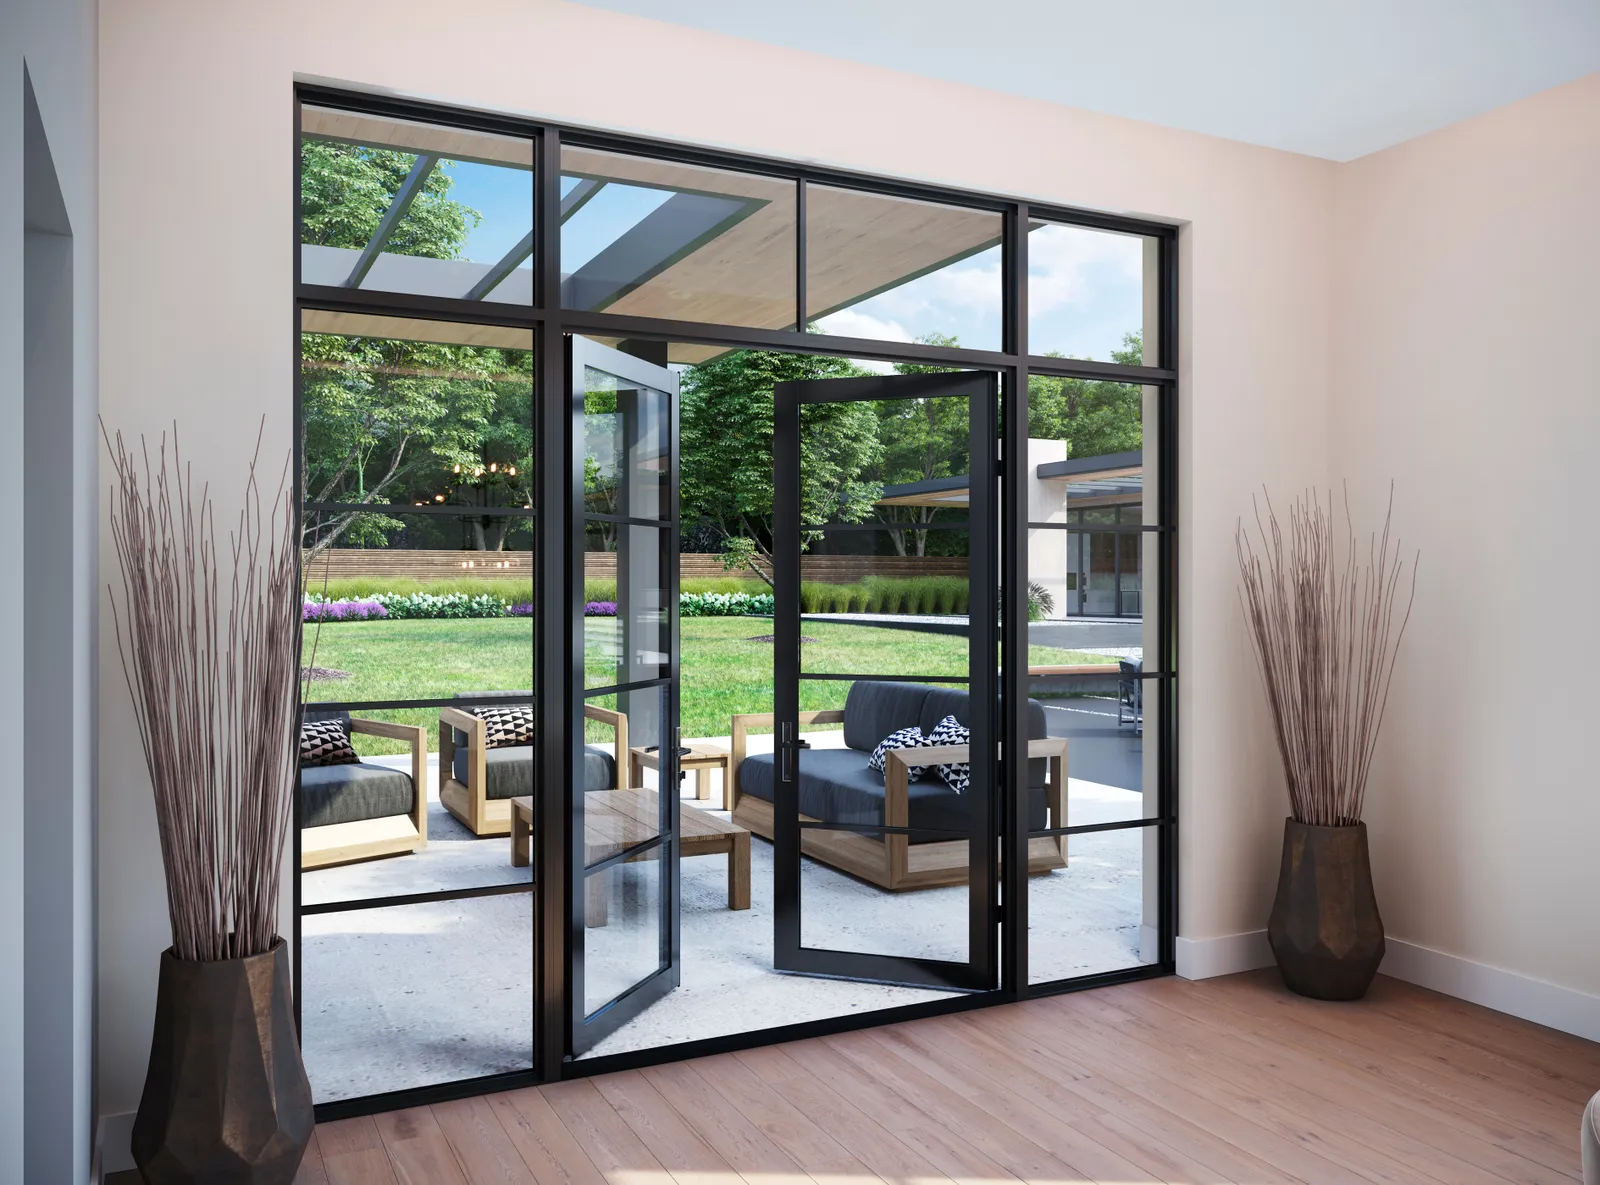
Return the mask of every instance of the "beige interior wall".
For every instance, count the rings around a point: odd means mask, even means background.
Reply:
[[[1408,545],[1422,544],[1420,579],[1371,784],[1368,813],[1379,898],[1389,936],[1600,997],[1600,865],[1594,855],[1600,820],[1592,742],[1600,705],[1593,665],[1600,650],[1600,554],[1596,548],[1595,448],[1600,441],[1600,383],[1593,372],[1593,344],[1599,335],[1600,74],[1591,76],[1341,167],[1337,181],[1331,475],[1348,479],[1358,514],[1373,522],[1394,479],[1396,526]]]
[[[177,418],[198,472],[228,498],[264,415],[268,456],[289,448],[291,415],[292,83],[297,76],[937,182],[1182,221],[1181,632],[1185,669],[1182,765],[1182,933],[1198,938],[1260,928],[1270,899],[1279,822],[1279,781],[1240,627],[1228,537],[1258,482],[1282,488],[1325,478],[1331,163],[543,0],[462,0],[447,6],[419,1],[289,0],[249,9],[174,0],[127,0],[102,11],[102,409],[113,428],[157,433]],[[107,1111],[134,1107],[147,1054],[158,952],[168,941],[153,817],[124,687],[110,677],[101,681],[101,1085]],[[102,669],[117,669],[103,628]]]

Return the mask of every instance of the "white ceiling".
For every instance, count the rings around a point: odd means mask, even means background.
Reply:
[[[593,6],[913,73],[1338,160],[1349,160],[1600,69],[1600,0],[584,0]]]

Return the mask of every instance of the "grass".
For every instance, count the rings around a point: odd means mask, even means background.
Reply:
[[[322,626],[315,661],[319,667],[350,671],[352,678],[313,683],[309,694],[316,700],[361,700],[445,697],[464,690],[518,690],[532,687],[532,619],[478,619],[329,623]],[[771,618],[700,618],[681,621],[680,712],[684,738],[727,735],[732,713],[772,711],[773,645],[749,639],[772,632]],[[967,641],[964,637],[824,622],[806,622],[802,659],[807,673],[965,675],[967,668]],[[589,619],[585,679],[591,687],[615,681],[606,644],[616,626],[612,619]],[[803,681],[800,702],[804,710],[842,707],[849,684],[843,681]],[[430,748],[437,748],[437,708],[363,712],[370,717],[427,726]],[[1029,663],[1045,665],[1114,661],[1093,653],[1030,645]],[[399,744],[379,738],[357,737],[357,750],[368,755],[404,751]],[[590,739],[604,743],[609,737],[599,732]]]

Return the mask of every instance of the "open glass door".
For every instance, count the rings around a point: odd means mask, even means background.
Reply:
[[[678,893],[678,669],[677,378],[667,368],[582,337],[571,338],[574,499],[581,507],[582,537],[577,539],[572,610],[582,668],[573,674],[582,713],[575,713],[570,736],[575,752],[570,788],[569,913],[571,1052],[579,1057],[679,984]],[[630,767],[652,771],[631,785]],[[605,590],[591,599],[579,581]]]
[[[997,760],[997,381],[991,373],[938,373],[778,383],[775,388],[775,749],[768,772],[747,761],[740,784],[772,804],[775,871],[775,966],[780,970],[950,989],[981,990],[998,986],[997,856],[1001,794]],[[856,633],[843,645],[809,645],[802,631],[802,581],[853,568],[929,573],[917,615],[874,620],[870,613],[842,615]],[[925,754],[938,763],[913,765],[890,754],[882,771],[871,767],[876,746],[906,728],[940,743]],[[869,461],[883,481],[858,481],[862,440],[883,452]]]

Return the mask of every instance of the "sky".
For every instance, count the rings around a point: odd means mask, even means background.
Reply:
[[[1143,246],[1140,237],[1065,225],[1036,225],[1029,237],[1029,351],[1109,361],[1126,333],[1139,331],[1142,323]],[[1001,349],[1001,255],[997,246],[818,320],[819,328],[836,335],[906,342],[934,333],[951,336],[968,349]],[[469,236],[463,257],[478,262],[496,262],[531,230],[533,197],[531,172],[468,162],[449,162],[454,197],[484,215]],[[574,272],[670,197],[669,191],[612,183],[604,187],[562,227],[563,271]],[[562,193],[568,193],[577,179],[563,177]]]

